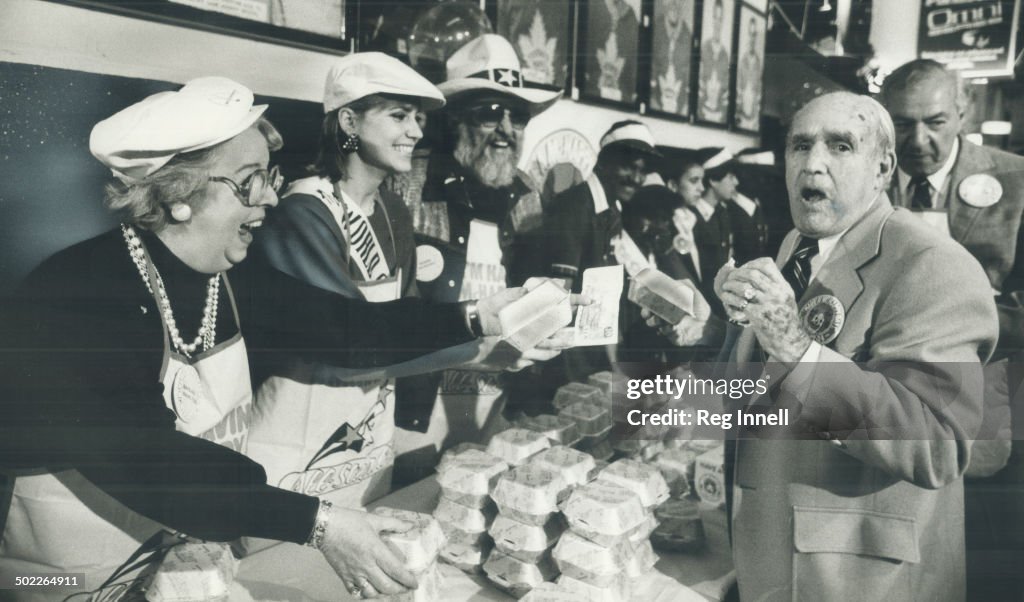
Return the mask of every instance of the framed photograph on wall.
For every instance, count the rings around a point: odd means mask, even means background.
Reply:
[[[739,15],[739,30],[737,44],[737,66],[734,98],[735,98],[733,123],[739,129],[754,133],[759,131],[763,92],[763,76],[765,49],[766,25],[766,17],[745,4],[741,4]]]
[[[581,37],[578,49],[583,72],[581,89],[582,97],[632,105],[637,102],[637,82],[641,4],[641,0],[588,0],[581,7]]]
[[[321,51],[344,53],[350,49],[349,12],[353,10],[355,0],[198,0],[62,0],[67,4],[218,33]]]
[[[573,9],[571,0],[497,0],[497,17],[495,25],[496,32],[510,41],[517,53],[523,67],[522,76],[527,82],[565,88],[568,84],[568,76],[571,70],[570,57]]]
[[[698,71],[698,96],[696,110],[697,121],[726,126],[728,122],[731,54],[733,46],[733,20],[735,13],[735,0],[704,0],[702,14],[700,56]]]
[[[691,92],[694,26],[696,0],[653,0],[653,22],[649,106],[654,111],[681,116],[689,116]]]

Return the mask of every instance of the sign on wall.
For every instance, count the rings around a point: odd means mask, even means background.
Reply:
[[[922,0],[918,48],[920,58],[932,59],[958,70],[968,77],[987,77],[1012,76],[1014,60],[1017,52],[1016,45],[1020,0]]]

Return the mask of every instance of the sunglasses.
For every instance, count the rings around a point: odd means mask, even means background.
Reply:
[[[249,207],[257,206],[265,195],[268,188],[276,194],[282,186],[284,178],[280,173],[279,166],[275,166],[269,170],[263,169],[258,169],[245,178],[241,183],[237,183],[231,179],[223,176],[210,176],[207,180],[224,183],[230,187],[236,196],[243,205]]]
[[[512,126],[517,129],[524,129],[531,117],[528,109],[522,107],[508,106],[502,103],[490,103],[470,107],[465,112],[476,126],[495,128],[508,116]]]

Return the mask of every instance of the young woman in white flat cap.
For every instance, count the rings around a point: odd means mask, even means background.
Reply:
[[[413,149],[423,135],[417,120],[424,112],[444,106],[444,96],[430,82],[399,60],[378,52],[355,53],[337,60],[328,73],[323,101],[324,116],[317,158],[310,176],[293,182],[283,193],[280,205],[258,234],[254,250],[275,267],[303,281],[352,298],[383,302],[416,295],[416,252],[410,213],[399,196],[379,188],[386,176],[411,170]],[[287,489],[319,495],[346,507],[360,507],[388,492],[394,460],[395,380],[330,367],[304,358],[293,358],[277,368],[257,391],[255,418],[248,451],[267,468],[269,482]]]
[[[106,201],[124,220],[118,228],[57,253],[42,264],[0,308],[0,412],[0,466],[9,494],[0,500],[0,575],[65,572],[85,574],[77,589],[7,591],[17,599],[58,598],[99,589],[98,599],[114,599],[138,582],[138,565],[145,552],[167,550],[164,534],[174,533],[218,542],[248,536],[311,544],[320,550],[352,594],[366,597],[403,592],[417,583],[376,535],[381,529],[404,529],[404,523],[337,507],[324,499],[269,486],[263,468],[245,455],[252,402],[247,349],[298,352],[322,362],[358,368],[384,366],[472,340],[476,334],[498,334],[497,309],[522,292],[512,291],[467,305],[431,305],[412,299],[374,305],[321,290],[246,258],[253,234],[276,203],[280,177],[267,163],[282,141],[247,88],[222,77],[193,79],[180,90],[153,95],[96,125],[89,148],[114,174]]]

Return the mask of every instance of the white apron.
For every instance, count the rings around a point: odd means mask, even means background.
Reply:
[[[269,484],[285,489],[327,499],[343,507],[360,508],[389,492],[394,461],[394,382],[390,379],[353,377],[353,370],[338,370],[328,365],[296,359],[289,361],[282,374],[269,377],[258,389],[248,455],[265,466]],[[387,302],[401,297],[402,271],[389,269],[369,221],[357,204],[346,198],[338,199],[329,181],[320,177],[297,181],[285,196],[300,193],[317,197],[327,206],[347,239],[352,259],[364,281],[356,283],[363,298],[371,302]]]
[[[442,450],[464,442],[479,442],[488,440],[490,436],[510,426],[502,414],[506,400],[503,389],[502,372],[455,368],[444,370],[426,434],[402,429],[396,445],[396,453],[422,452],[432,448],[435,455]],[[506,272],[503,266],[498,227],[494,223],[473,219],[470,224],[465,269],[459,292],[459,301],[483,298],[506,289]]]
[[[94,485],[75,469],[57,471],[10,474],[15,480],[9,512],[0,544],[0,574],[26,574],[34,572],[85,573],[84,587],[79,590],[65,589],[43,594],[24,589],[1,591],[1,595],[12,595],[11,600],[62,600],[73,593],[97,589],[149,539],[162,530],[163,526],[131,510]],[[189,360],[172,350],[165,323],[163,356],[160,380],[164,385],[164,402],[178,417],[175,426],[178,431],[209,440],[244,453],[252,400],[252,395],[246,348],[241,333],[197,356],[190,366],[196,370],[187,379]],[[72,599],[76,602],[87,600],[117,600],[127,586],[110,586],[92,598],[79,594]],[[236,323],[238,319],[233,293],[226,277],[222,276]],[[137,570],[115,580],[119,583],[131,581]],[[153,290],[158,289],[151,268],[150,279]],[[197,382],[203,393],[197,395],[195,390]]]

